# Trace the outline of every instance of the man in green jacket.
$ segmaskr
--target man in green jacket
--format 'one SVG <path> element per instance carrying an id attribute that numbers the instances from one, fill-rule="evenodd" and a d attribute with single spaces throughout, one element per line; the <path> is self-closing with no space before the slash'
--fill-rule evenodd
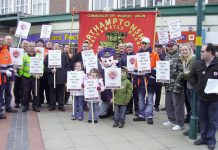
<path id="1" fill-rule="evenodd" d="M 123 128 L 125 120 L 125 115 L 128 103 L 129 103 L 131 98 L 132 94 L 133 87 L 131 83 L 127 78 L 127 68 L 125 67 L 121 67 L 121 89 L 119 89 L 115 90 L 114 103 L 115 103 L 114 118 L 114 123 L 113 127 L 117 127 L 118 126 L 119 128 Z"/>
<path id="2" fill-rule="evenodd" d="M 38 80 L 37 83 L 37 94 L 39 91 L 39 83 L 40 83 L 38 79 L 40 78 L 40 75 L 34 75 L 34 76 L 30 74 L 30 57 L 35 57 L 36 55 L 35 48 L 35 44 L 34 42 L 30 42 L 28 48 L 28 52 L 23 57 L 23 62 L 22 66 L 20 70 L 22 75 L 22 86 L 26 88 L 23 88 L 23 96 L 22 103 L 23 107 L 22 111 L 25 112 L 29 110 L 29 103 L 28 105 L 29 100 L 31 91 L 33 95 L 33 101 L 32 108 L 33 106 L 33 111 L 39 112 L 40 111 L 39 106 L 39 98 L 38 94 L 36 97 L 36 80 Z"/>

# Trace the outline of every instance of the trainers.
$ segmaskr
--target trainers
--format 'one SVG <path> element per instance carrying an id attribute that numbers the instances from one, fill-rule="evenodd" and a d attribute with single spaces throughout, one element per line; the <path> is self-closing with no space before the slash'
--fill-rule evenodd
<path id="1" fill-rule="evenodd" d="M 160 110 L 162 111 L 166 111 L 166 107 L 165 107 Z"/>
<path id="2" fill-rule="evenodd" d="M 75 116 L 71 116 L 71 120 L 76 120 L 77 118 Z"/>
<path id="3" fill-rule="evenodd" d="M 15 105 L 15 108 L 19 108 L 19 104 L 17 102 Z"/>
<path id="4" fill-rule="evenodd" d="M 92 123 L 92 120 L 88 120 L 88 123 Z"/>
<path id="5" fill-rule="evenodd" d="M 215 145 L 211 144 L 209 146 L 208 144 L 208 149 L 210 150 L 214 150 L 215 149 Z"/>
<path id="6" fill-rule="evenodd" d="M 155 107 L 155 111 L 158 111 L 156 112 L 160 111 L 159 107 Z"/>
<path id="7" fill-rule="evenodd" d="M 118 123 L 116 122 L 114 122 L 113 127 L 117 127 L 118 125 Z"/>
<path id="8" fill-rule="evenodd" d="M 0 117 L 0 119 L 6 119 L 7 117 L 5 115 L 1 114 Z"/>
<path id="9" fill-rule="evenodd" d="M 40 109 L 38 107 L 35 107 L 34 106 L 33 111 L 38 112 L 40 112 Z"/>
<path id="10" fill-rule="evenodd" d="M 184 137 L 185 136 L 189 136 L 189 130 L 185 130 L 187 131 L 183 132 Z"/>
<path id="11" fill-rule="evenodd" d="M 152 123 L 153 125 L 153 119 L 152 118 L 148 118 L 147 121 L 147 123 L 151 125 Z"/>
<path id="12" fill-rule="evenodd" d="M 165 122 L 164 121 L 163 125 L 168 127 L 175 126 L 175 124 L 169 121 Z"/>
<path id="13" fill-rule="evenodd" d="M 94 123 L 98 123 L 98 120 L 94 120 Z"/>
<path id="14" fill-rule="evenodd" d="M 78 120 L 81 121 L 83 120 L 83 117 L 78 117 Z"/>
<path id="15" fill-rule="evenodd" d="M 186 117 L 184 120 L 184 123 L 189 123 L 190 121 L 190 117 Z"/>
<path id="16" fill-rule="evenodd" d="M 49 111 L 51 111 L 55 110 L 55 107 L 49 107 Z"/>
<path id="17" fill-rule="evenodd" d="M 119 122 L 118 127 L 119 128 L 123 128 L 124 127 L 124 123 L 123 122 Z"/>
<path id="18" fill-rule="evenodd" d="M 133 121 L 137 122 L 138 121 L 145 121 L 145 118 L 143 118 L 138 116 L 135 118 L 133 118 Z"/>
<path id="19" fill-rule="evenodd" d="M 202 139 L 197 139 L 199 140 L 194 141 L 194 145 L 207 145 L 207 142 L 206 141 Z"/>
<path id="20" fill-rule="evenodd" d="M 17 110 L 12 108 L 8 109 L 5 109 L 5 112 L 12 113 L 17 113 Z"/>
<path id="21" fill-rule="evenodd" d="M 63 111 L 65 111 L 65 108 L 63 107 L 59 107 L 58 110 Z"/>
<path id="22" fill-rule="evenodd" d="M 182 127 L 178 125 L 175 125 L 172 129 L 173 131 L 177 131 L 182 130 Z"/>

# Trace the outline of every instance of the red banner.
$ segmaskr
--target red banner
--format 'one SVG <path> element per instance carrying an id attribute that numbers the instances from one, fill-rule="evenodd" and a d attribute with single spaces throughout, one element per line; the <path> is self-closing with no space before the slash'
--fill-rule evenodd
<path id="1" fill-rule="evenodd" d="M 130 42 L 133 43 L 136 52 L 141 45 L 141 39 L 144 37 L 150 37 L 151 45 L 153 44 L 155 29 L 155 12 L 79 12 L 79 17 L 80 23 L 79 27 L 80 29 L 79 36 L 79 40 L 78 51 L 80 51 L 82 47 L 82 43 L 86 40 L 88 40 L 92 49 L 96 51 L 98 46 L 111 47 L 117 49 L 119 43 L 126 43 Z"/>

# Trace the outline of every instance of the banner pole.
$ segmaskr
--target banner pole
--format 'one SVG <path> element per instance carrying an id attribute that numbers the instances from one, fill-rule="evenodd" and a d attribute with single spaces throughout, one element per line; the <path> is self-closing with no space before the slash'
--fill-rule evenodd
<path id="1" fill-rule="evenodd" d="M 21 38 L 22 39 L 20 36 L 19 41 L 17 47 L 18 49 L 21 42 Z"/>
<path id="2" fill-rule="evenodd" d="M 56 87 L 56 71 L 54 74 L 54 90 Z M 54 69 L 56 69 L 55 66 Z"/>
<path id="3" fill-rule="evenodd" d="M 74 91 L 73 94 L 73 98 L 72 102 L 73 100 L 72 105 L 73 109 L 72 107 L 73 113 L 74 118 L 75 116 L 75 108 L 74 110 L 75 106 L 75 100 Z"/>
<path id="4" fill-rule="evenodd" d="M 68 45 L 70 49 L 70 47 L 71 43 L 70 45 L 71 41 L 72 33 L 73 28 L 74 16 L 72 15 L 71 28 L 70 30 L 69 43 Z"/>
<path id="5" fill-rule="evenodd" d="M 94 125 L 94 115 L 93 104 L 93 100 L 91 100 L 91 105 L 92 117 L 92 122 Z"/>
<path id="6" fill-rule="evenodd" d="M 147 85 L 147 81 L 146 80 L 148 79 L 144 78 L 145 88 L 146 93 L 145 94 L 146 97 L 145 100 L 146 103 L 146 98 L 148 98 L 148 94 Z"/>
<path id="7" fill-rule="evenodd" d="M 134 112 L 135 108 L 134 100 L 133 95 L 133 94 L 132 92 L 132 96 L 133 100 L 132 98 L 133 104 L 133 108 L 132 108 Z M 133 81 L 133 74 L 131 74 L 131 76 L 132 82 L 131 80 L 132 84 L 133 88 L 134 88 Z"/>
<path id="8" fill-rule="evenodd" d="M 154 28 L 154 32 L 153 45 L 152 44 L 153 51 L 155 49 L 155 45 L 156 33 L 156 24 L 157 20 L 158 8 L 156 8 L 155 15 L 155 19 Z"/>
<path id="9" fill-rule="evenodd" d="M 113 96 L 112 100 L 113 110 L 113 113 L 115 108 L 114 101 L 114 89 L 112 89 L 112 98 Z"/>

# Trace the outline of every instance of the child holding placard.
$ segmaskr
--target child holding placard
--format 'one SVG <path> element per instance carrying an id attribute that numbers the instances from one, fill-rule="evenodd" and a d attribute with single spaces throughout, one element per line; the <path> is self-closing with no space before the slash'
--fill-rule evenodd
<path id="1" fill-rule="evenodd" d="M 75 96 L 74 97 L 74 112 L 72 112 L 71 119 L 71 120 L 75 120 L 78 119 L 79 121 L 83 120 L 84 113 L 83 111 L 84 95 L 83 91 L 82 90 L 80 91 L 76 91 L 72 94 L 71 92 L 71 95 Z M 83 80 L 86 76 L 86 75 L 82 69 L 83 67 L 82 62 L 75 62 L 74 65 L 74 71 L 82 72 L 81 73 L 81 77 Z M 81 85 L 81 90 L 82 88 L 82 83 Z"/>
<path id="2" fill-rule="evenodd" d="M 93 104 L 93 109 L 94 119 L 94 123 L 98 123 L 99 113 L 99 101 L 101 100 L 100 93 L 104 91 L 105 90 L 103 80 L 101 77 L 99 72 L 98 69 L 94 68 L 92 70 L 91 68 L 88 78 L 91 79 L 98 79 L 98 84 L 97 89 L 99 92 L 99 100 L 94 101 L 96 100 L 94 100 L 92 104 L 91 102 L 88 102 L 89 112 L 88 119 L 88 123 L 91 123 L 92 121 L 92 111 L 91 107 L 92 107 L 91 105 Z"/>

